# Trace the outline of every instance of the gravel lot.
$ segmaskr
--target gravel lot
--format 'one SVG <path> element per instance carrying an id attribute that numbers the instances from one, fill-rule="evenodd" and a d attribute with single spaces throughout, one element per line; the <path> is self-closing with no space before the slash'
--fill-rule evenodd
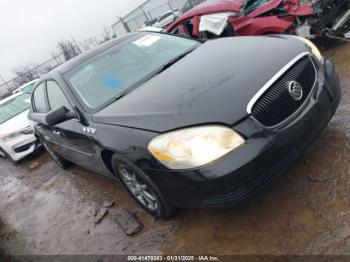
<path id="1" fill-rule="evenodd" d="M 350 44 L 333 42 L 322 52 L 332 56 L 337 65 L 342 84 L 343 99 L 335 116 L 329 125 L 299 163 L 292 168 L 287 176 L 282 177 L 269 188 L 238 209 L 217 211 L 203 210 L 180 210 L 173 219 L 165 221 L 155 220 L 142 211 L 124 191 L 119 184 L 78 167 L 73 167 L 66 171 L 61 170 L 52 162 L 47 154 L 42 152 L 28 158 L 17 166 L 0 158 L 0 253 L 19 254 L 256 254 L 350 254 L 350 64 Z M 119 207 L 125 207 L 134 212 L 145 227 L 140 233 L 132 237 L 127 237 L 113 219 L 113 215 Z M 94 225 L 96 210 L 103 206 L 104 201 L 114 201 L 115 205 L 108 209 L 108 214 L 99 224 Z"/>

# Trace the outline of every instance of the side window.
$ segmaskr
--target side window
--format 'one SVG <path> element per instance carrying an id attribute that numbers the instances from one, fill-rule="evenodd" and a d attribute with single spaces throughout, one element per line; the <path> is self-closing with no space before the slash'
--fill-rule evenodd
<path id="1" fill-rule="evenodd" d="M 168 16 L 169 18 L 172 14 L 172 12 L 169 12 L 161 16 L 158 20 L 159 21 L 161 21 L 167 18 Z"/>
<path id="2" fill-rule="evenodd" d="M 39 113 L 47 113 L 49 110 L 46 102 L 45 93 L 45 83 L 42 83 L 36 88 L 33 95 L 33 99 L 32 103 L 33 107 L 33 111 Z"/>
<path id="3" fill-rule="evenodd" d="M 35 84 L 36 83 L 32 83 L 32 84 L 25 86 L 21 91 L 26 93 L 31 94 L 33 90 L 33 88 Z"/>
<path id="4" fill-rule="evenodd" d="M 179 27 L 177 26 L 170 32 L 170 34 L 179 35 L 180 35 L 179 31 Z"/>
<path id="5" fill-rule="evenodd" d="M 189 35 L 187 31 L 187 29 L 184 24 L 180 24 L 178 25 L 174 28 L 173 29 L 171 32 L 171 34 L 173 34 L 181 36 L 189 37 Z"/>
<path id="6" fill-rule="evenodd" d="M 194 19 L 192 18 L 188 20 L 187 20 L 181 24 L 180 24 L 174 28 L 173 29 L 170 33 L 173 34 L 182 36 L 191 37 L 193 36 L 194 26 L 194 22 L 193 24 Z"/>
<path id="7" fill-rule="evenodd" d="M 48 100 L 51 110 L 54 110 L 60 107 L 64 106 L 68 109 L 72 109 L 72 107 L 69 101 L 58 84 L 54 81 L 47 81 L 47 90 Z"/>
<path id="8" fill-rule="evenodd" d="M 194 26 L 194 19 L 192 18 L 188 20 L 184 23 L 184 24 L 187 31 L 188 35 L 193 36 Z"/>

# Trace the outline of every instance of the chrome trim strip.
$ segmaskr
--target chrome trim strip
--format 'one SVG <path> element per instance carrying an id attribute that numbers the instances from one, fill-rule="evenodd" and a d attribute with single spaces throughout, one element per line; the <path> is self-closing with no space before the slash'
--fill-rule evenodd
<path id="1" fill-rule="evenodd" d="M 253 107 L 255 103 L 265 91 L 270 88 L 272 84 L 273 84 L 289 69 L 302 58 L 305 56 L 311 55 L 311 53 L 309 52 L 303 52 L 294 58 L 288 63 L 279 71 L 262 87 L 253 97 L 248 104 L 246 109 L 248 114 L 250 115 Z"/>

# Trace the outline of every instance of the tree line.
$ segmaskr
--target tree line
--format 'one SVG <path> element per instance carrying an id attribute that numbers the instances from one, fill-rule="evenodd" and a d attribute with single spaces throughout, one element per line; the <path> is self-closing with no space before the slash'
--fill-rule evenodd
<path id="1" fill-rule="evenodd" d="M 28 62 L 20 66 L 16 67 L 11 70 L 15 77 L 14 82 L 15 80 L 17 87 L 31 81 L 47 73 L 59 65 L 92 48 L 112 39 L 116 37 L 113 31 L 109 28 L 105 27 L 103 32 L 100 37 L 92 37 L 79 42 L 76 41 L 73 37 L 70 39 L 64 39 L 57 42 L 56 48 L 51 54 L 51 59 L 42 64 L 38 65 L 32 62 Z"/>

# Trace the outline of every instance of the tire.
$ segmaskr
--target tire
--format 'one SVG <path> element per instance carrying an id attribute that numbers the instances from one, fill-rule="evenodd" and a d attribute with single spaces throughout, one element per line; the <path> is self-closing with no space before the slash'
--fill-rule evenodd
<path id="1" fill-rule="evenodd" d="M 42 144 L 51 157 L 54 162 L 60 167 L 63 169 L 68 169 L 72 164 L 71 162 L 67 160 L 62 157 L 57 153 L 51 150 L 45 141 L 41 140 Z"/>
<path id="2" fill-rule="evenodd" d="M 163 218 L 161 219 L 169 218 L 173 214 L 174 208 L 164 196 L 158 186 L 151 180 L 147 174 L 146 174 L 132 163 L 126 160 L 122 160 L 115 155 L 112 158 L 112 165 L 114 173 L 117 175 L 125 188 L 137 203 L 147 212 L 156 218 Z M 133 179 L 127 179 L 127 175 Z M 135 179 L 135 182 L 130 180 Z M 124 172 L 129 172 L 127 174 Z"/>
<path id="3" fill-rule="evenodd" d="M 8 158 L 8 154 L 1 148 L 0 149 L 0 153 L 1 153 L 0 157 L 4 159 L 7 159 Z"/>

